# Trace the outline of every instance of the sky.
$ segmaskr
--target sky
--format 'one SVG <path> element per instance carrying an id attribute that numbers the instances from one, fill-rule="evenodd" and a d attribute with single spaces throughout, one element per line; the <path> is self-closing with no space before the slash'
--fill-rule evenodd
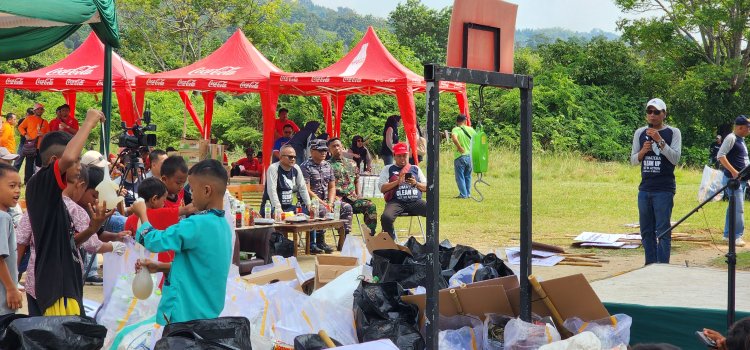
<path id="1" fill-rule="evenodd" d="M 616 21 L 620 18 L 630 18 L 634 16 L 621 13 L 611 0 L 509 0 L 519 6 L 516 29 L 533 29 L 557 27 L 583 32 L 588 32 L 595 28 L 610 32 L 616 32 Z M 361 14 L 370 14 L 384 18 L 401 2 L 405 3 L 405 0 L 312 0 L 315 4 L 335 9 L 339 7 L 349 7 Z M 433 8 L 440 9 L 453 4 L 453 0 L 422 0 L 422 3 Z"/>

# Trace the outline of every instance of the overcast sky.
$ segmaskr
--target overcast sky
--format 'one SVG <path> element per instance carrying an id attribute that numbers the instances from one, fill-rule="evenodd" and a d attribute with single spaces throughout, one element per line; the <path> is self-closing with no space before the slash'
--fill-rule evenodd
<path id="1" fill-rule="evenodd" d="M 530 28 L 535 29 L 541 28 L 560 27 L 576 31 L 588 32 L 595 28 L 610 32 L 616 32 L 616 22 L 619 18 L 632 16 L 623 15 L 611 0 L 512 0 L 508 2 L 519 4 L 519 8 L 516 29 Z M 370 14 L 382 17 L 386 17 L 396 7 L 399 2 L 405 3 L 405 0 L 311 0 L 317 4 L 335 9 L 339 7 L 349 7 L 362 14 Z M 452 5 L 453 0 L 422 0 L 422 3 L 437 9 Z"/>

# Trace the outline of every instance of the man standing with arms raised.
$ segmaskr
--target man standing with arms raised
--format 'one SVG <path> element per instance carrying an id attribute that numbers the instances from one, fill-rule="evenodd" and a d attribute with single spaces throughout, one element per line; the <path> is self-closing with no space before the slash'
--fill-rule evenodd
<path id="1" fill-rule="evenodd" d="M 744 140 L 750 133 L 750 121 L 746 116 L 742 115 L 735 119 L 735 123 L 734 131 L 726 136 L 717 154 L 717 158 L 723 167 L 724 179 L 725 186 L 730 179 L 737 178 L 740 171 L 750 164 L 748 160 L 748 151 Z M 744 228 L 744 194 L 747 183 L 741 180 L 739 189 L 737 189 L 734 197 L 735 203 L 735 245 L 741 247 L 746 244 L 742 238 Z M 726 216 L 723 240 L 728 240 L 729 234 L 729 223 L 730 213 L 728 206 Z M 727 197 L 731 196 L 731 189 L 727 188 Z"/>
<path id="2" fill-rule="evenodd" d="M 661 99 L 655 98 L 647 102 L 646 119 L 648 125 L 637 129 L 633 138 L 631 157 L 631 164 L 636 165 L 640 164 L 642 180 L 639 187 L 638 201 L 640 232 L 645 253 L 645 264 L 660 263 L 669 263 L 671 244 L 670 222 L 676 185 L 674 170 L 681 155 L 681 134 L 679 129 L 663 124 L 667 114 L 666 104 Z"/>

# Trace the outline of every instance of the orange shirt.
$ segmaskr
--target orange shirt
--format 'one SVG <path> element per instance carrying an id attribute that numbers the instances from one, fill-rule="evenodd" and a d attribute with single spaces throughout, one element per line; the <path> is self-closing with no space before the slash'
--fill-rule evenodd
<path id="1" fill-rule="evenodd" d="M 47 121 L 35 115 L 33 115 L 25 118 L 24 120 L 18 128 L 20 134 L 24 136 L 28 140 L 37 139 L 37 145 L 39 145 L 41 141 L 41 136 L 49 132 L 49 125 Z"/>
<path id="2" fill-rule="evenodd" d="M 6 121 L 0 128 L 0 147 L 4 147 L 8 149 L 9 152 L 14 153 L 16 152 L 16 143 L 15 138 L 14 127 Z"/>

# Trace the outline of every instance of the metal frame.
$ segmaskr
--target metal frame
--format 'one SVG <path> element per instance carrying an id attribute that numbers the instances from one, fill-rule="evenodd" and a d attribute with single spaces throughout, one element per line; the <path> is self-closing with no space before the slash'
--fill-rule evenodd
<path id="1" fill-rule="evenodd" d="M 441 80 L 506 88 L 517 88 L 521 89 L 520 100 L 521 141 L 520 160 L 521 184 L 520 199 L 520 230 L 521 252 L 520 277 L 520 315 L 523 320 L 529 321 L 531 316 L 531 289 L 528 278 L 531 273 L 532 210 L 532 98 L 533 80 L 531 76 L 510 74 L 450 67 L 429 64 L 424 66 L 424 76 L 427 83 L 427 158 L 434 160 L 439 159 L 440 132 L 439 127 L 439 88 Z M 427 260 L 433 272 L 427 275 L 427 288 L 425 313 L 426 321 L 426 348 L 432 350 L 438 349 L 438 301 L 437 279 L 441 278 L 438 248 L 439 242 L 439 161 L 429 161 L 427 167 Z"/>
<path id="2" fill-rule="evenodd" d="M 462 46 L 463 50 L 462 57 L 462 68 L 468 68 L 468 58 L 469 34 L 471 29 L 477 30 L 486 31 L 493 34 L 493 41 L 494 49 L 493 54 L 494 72 L 500 72 L 500 52 L 501 32 L 501 28 L 479 24 L 466 22 L 463 27 L 463 42 Z"/>

